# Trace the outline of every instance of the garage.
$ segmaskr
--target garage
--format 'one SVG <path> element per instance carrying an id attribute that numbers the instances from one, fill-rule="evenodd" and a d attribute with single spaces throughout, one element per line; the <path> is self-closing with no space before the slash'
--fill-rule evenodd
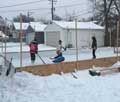
<path id="1" fill-rule="evenodd" d="M 77 22 L 77 40 L 76 37 L 76 33 L 75 22 L 59 21 L 53 21 L 52 23 L 48 25 L 45 29 L 45 36 L 46 34 L 45 40 L 45 44 L 49 45 L 50 46 L 56 47 L 58 44 L 58 40 L 62 40 L 62 45 L 65 46 L 71 45 L 71 47 L 76 48 L 76 39 L 77 41 L 78 48 L 85 47 L 91 47 L 92 37 L 93 36 L 95 36 L 98 42 L 96 43 L 98 43 L 98 47 L 104 46 L 104 35 L 105 35 L 104 31 L 104 27 L 98 25 L 93 22 Z"/>
<path id="2" fill-rule="evenodd" d="M 58 40 L 60 40 L 60 32 L 56 32 L 55 31 L 51 32 L 46 32 L 46 44 L 50 46 L 57 47 L 58 43 Z"/>
<path id="3" fill-rule="evenodd" d="M 29 44 L 33 39 L 34 41 L 34 38 L 37 40 L 38 44 L 44 44 L 45 43 L 44 34 L 44 30 L 47 25 L 43 24 L 39 22 L 30 22 L 30 23 L 27 29 L 26 40 L 27 38 L 26 43 Z"/>

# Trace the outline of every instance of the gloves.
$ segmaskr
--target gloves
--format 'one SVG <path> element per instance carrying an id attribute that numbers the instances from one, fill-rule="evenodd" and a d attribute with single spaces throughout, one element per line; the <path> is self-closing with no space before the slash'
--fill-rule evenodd
<path id="1" fill-rule="evenodd" d="M 68 49 L 65 47 L 64 50 L 65 51 Z"/>

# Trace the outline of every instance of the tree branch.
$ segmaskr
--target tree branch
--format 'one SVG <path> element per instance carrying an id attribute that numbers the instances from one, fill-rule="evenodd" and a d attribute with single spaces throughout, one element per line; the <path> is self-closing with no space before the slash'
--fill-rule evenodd
<path id="1" fill-rule="evenodd" d="M 120 10 L 116 2 L 116 0 L 114 2 L 114 3 L 116 7 L 116 9 L 120 16 Z"/>
<path id="2" fill-rule="evenodd" d="M 113 0 L 111 0 L 108 6 L 106 13 L 107 15 L 109 13 L 111 5 L 112 5 Z"/>

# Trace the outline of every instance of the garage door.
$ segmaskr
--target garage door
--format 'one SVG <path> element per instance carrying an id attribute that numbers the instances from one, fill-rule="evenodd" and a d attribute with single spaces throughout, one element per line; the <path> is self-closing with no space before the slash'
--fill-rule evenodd
<path id="1" fill-rule="evenodd" d="M 78 46 L 79 48 L 84 47 L 88 47 L 89 45 L 89 34 L 85 33 L 81 34 L 80 32 L 78 35 Z"/>
<path id="2" fill-rule="evenodd" d="M 40 44 L 44 44 L 44 32 L 36 32 L 35 35 L 35 37 L 38 43 Z"/>
<path id="3" fill-rule="evenodd" d="M 46 35 L 46 44 L 50 46 L 57 47 L 58 45 L 58 40 L 60 40 L 60 32 L 47 32 Z"/>

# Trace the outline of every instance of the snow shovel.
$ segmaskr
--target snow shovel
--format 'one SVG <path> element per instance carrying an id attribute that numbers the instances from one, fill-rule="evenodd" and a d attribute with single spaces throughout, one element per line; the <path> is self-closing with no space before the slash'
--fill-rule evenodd
<path id="1" fill-rule="evenodd" d="M 101 75 L 100 71 L 97 71 L 89 70 L 89 74 L 92 76 L 100 76 Z"/>

